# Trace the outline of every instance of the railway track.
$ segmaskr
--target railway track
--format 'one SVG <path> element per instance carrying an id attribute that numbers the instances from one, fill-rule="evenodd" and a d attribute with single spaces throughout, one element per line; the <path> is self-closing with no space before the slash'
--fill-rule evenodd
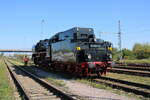
<path id="1" fill-rule="evenodd" d="M 114 68 L 127 69 L 133 70 L 146 71 L 150 71 L 150 67 L 142 67 L 130 66 L 122 66 L 116 65 L 118 66 L 114 66 Z"/>
<path id="2" fill-rule="evenodd" d="M 24 100 L 75 100 L 75 98 L 74 98 L 62 91 L 57 88 L 49 83 L 28 72 L 24 69 L 20 67 L 18 67 L 14 65 L 9 61 L 4 60 L 5 63 L 11 76 L 14 81 L 15 84 L 18 89 L 19 93 L 20 93 L 21 97 L 23 97 Z M 11 67 L 14 66 L 16 67 Z"/>
<path id="3" fill-rule="evenodd" d="M 150 98 L 150 85 L 146 85 L 138 83 L 131 82 L 117 79 L 113 78 L 103 77 L 99 77 L 101 78 L 94 79 L 91 81 L 98 83 L 110 86 L 110 87 L 120 89 L 125 91 L 128 92 L 134 93 L 138 95 L 142 95 L 142 96 Z"/>
<path id="4" fill-rule="evenodd" d="M 110 72 L 122 74 L 134 75 L 139 76 L 150 77 L 150 72 L 146 71 L 136 70 L 127 69 L 119 68 L 113 68 L 110 70 L 108 71 Z"/>
<path id="5" fill-rule="evenodd" d="M 143 67 L 150 67 L 150 64 L 141 64 L 129 63 L 120 63 L 116 62 L 117 65 L 122 66 L 127 66 L 125 65 L 130 66 Z"/>
<path id="6" fill-rule="evenodd" d="M 134 63 L 130 64 L 120 63 L 116 63 L 116 66 L 113 67 L 117 68 L 128 69 L 135 70 L 139 70 L 146 71 L 150 71 L 150 64 L 132 64 Z"/>
<path id="7" fill-rule="evenodd" d="M 150 98 L 150 85 L 146 85 L 138 83 L 130 82 L 122 80 L 111 78 L 106 77 L 102 77 L 97 79 L 92 79 L 92 82 L 94 82 L 110 86 L 114 88 L 121 89 L 127 92 L 136 93 L 134 94 L 142 95 L 142 96 Z M 67 99 L 64 99 L 64 100 L 68 100 Z M 38 99 L 41 100 L 43 99 Z M 70 100 L 72 99 L 68 99 L 69 100 Z"/>

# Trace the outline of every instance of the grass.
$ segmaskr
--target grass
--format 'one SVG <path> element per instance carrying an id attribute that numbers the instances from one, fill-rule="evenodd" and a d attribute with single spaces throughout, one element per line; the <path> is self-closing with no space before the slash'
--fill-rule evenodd
<path id="1" fill-rule="evenodd" d="M 50 77 L 46 78 L 46 80 L 47 80 L 53 84 L 60 87 L 64 87 L 65 85 L 65 84 L 62 80 L 58 80 L 54 78 Z"/>
<path id="2" fill-rule="evenodd" d="M 130 98 L 133 98 L 137 100 L 150 100 L 150 98 L 146 98 L 142 96 L 134 94 L 135 93 L 130 93 L 123 91 L 119 89 L 114 89 L 111 87 L 107 86 L 103 84 L 101 84 L 95 83 L 90 80 L 86 79 L 78 79 L 75 81 L 79 82 L 89 85 L 95 88 L 104 89 L 112 92 L 118 94 L 122 96 L 126 96 Z"/>
<path id="3" fill-rule="evenodd" d="M 8 59 L 11 60 L 12 63 L 19 65 L 24 65 L 24 63 L 19 60 L 15 59 Z"/>
<path id="4" fill-rule="evenodd" d="M 9 83 L 9 79 L 7 73 L 6 67 L 3 61 L 2 60 L 1 58 L 0 61 L 0 100 L 14 100 L 13 94 L 13 90 L 10 84 Z"/>
<path id="5" fill-rule="evenodd" d="M 150 85 L 150 78 L 148 77 L 137 76 L 122 74 L 120 74 L 108 72 L 106 77 L 109 77 L 123 80 L 133 82 L 139 83 L 143 84 Z"/>
<path id="6" fill-rule="evenodd" d="M 139 59 L 135 60 L 123 60 L 119 62 L 127 63 L 131 63 L 144 64 L 150 64 L 150 59 L 142 59 L 138 60 Z"/>
<path id="7" fill-rule="evenodd" d="M 89 79 L 78 79 L 75 81 L 87 84 L 93 87 L 103 89 L 107 89 L 107 90 L 111 89 L 111 87 L 100 84 L 95 83 L 93 82 Z"/>

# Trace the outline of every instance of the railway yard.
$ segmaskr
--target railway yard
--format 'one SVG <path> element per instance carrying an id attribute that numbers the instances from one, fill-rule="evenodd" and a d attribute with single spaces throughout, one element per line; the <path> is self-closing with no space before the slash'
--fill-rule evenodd
<path id="1" fill-rule="evenodd" d="M 57 72 L 48 71 L 44 69 L 42 69 L 36 66 L 31 62 L 28 66 L 24 66 L 22 62 L 22 61 L 15 60 L 5 58 L 1 58 L 1 61 L 7 70 L 11 80 L 9 80 L 11 84 L 8 85 L 13 88 L 11 92 L 12 92 L 11 96 L 9 100 L 23 100 L 21 99 L 28 100 L 149 100 L 150 98 L 150 85 L 149 71 L 149 67 L 143 66 L 144 67 L 136 66 L 125 66 L 117 65 L 114 67 L 112 69 L 106 76 L 97 77 L 85 78 L 79 78 L 71 76 L 69 76 L 63 73 Z M 0 99 L 4 99 L 1 96 Z"/>
<path id="2" fill-rule="evenodd" d="M 56 33 L 55 35 L 48 39 L 41 40 L 33 47 L 32 51 L 20 50 L 16 51 L 12 50 L 1 50 L 1 52 L 30 52 L 31 54 L 27 56 L 27 54 L 6 56 L 1 54 L 0 58 L 1 70 L 1 91 L 0 100 L 8 100 L 46 100 L 142 100 L 150 100 L 150 64 L 138 64 L 130 63 L 126 64 L 119 62 L 114 63 L 114 59 L 112 58 L 113 50 L 113 46 L 111 42 L 96 38 L 93 29 L 89 28 L 74 27 L 68 30 Z"/>
<path id="3" fill-rule="evenodd" d="M 87 1 L 81 0 L 2 0 L 0 4 L 0 10 L 1 14 L 0 19 L 0 83 L 0 100 L 150 100 L 150 33 L 150 13 L 148 13 L 150 10 L 150 0 L 85 0 Z"/>

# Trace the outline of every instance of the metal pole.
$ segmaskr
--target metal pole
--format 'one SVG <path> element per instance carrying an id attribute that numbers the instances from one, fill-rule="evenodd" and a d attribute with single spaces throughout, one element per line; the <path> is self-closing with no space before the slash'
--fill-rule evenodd
<path id="1" fill-rule="evenodd" d="M 122 45 L 121 37 L 121 33 L 120 20 L 118 22 L 118 45 L 120 54 L 118 55 L 120 56 L 119 59 L 120 60 L 122 60 L 122 47 L 121 43 Z"/>
<path id="2" fill-rule="evenodd" d="M 44 34 L 43 35 L 44 31 L 44 19 L 42 19 L 41 22 L 41 36 L 43 40 L 43 36 Z"/>

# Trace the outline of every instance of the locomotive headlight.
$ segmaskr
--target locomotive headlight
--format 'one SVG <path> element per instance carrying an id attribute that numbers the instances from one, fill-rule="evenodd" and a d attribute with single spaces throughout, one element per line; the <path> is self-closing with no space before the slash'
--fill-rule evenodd
<path id="1" fill-rule="evenodd" d="M 81 47 L 76 47 L 76 50 L 79 51 L 81 50 Z"/>
<path id="2" fill-rule="evenodd" d="M 92 58 L 91 54 L 89 54 L 87 55 L 88 59 L 91 59 Z"/>
<path id="3" fill-rule="evenodd" d="M 112 48 L 110 47 L 108 47 L 108 50 L 112 51 Z"/>

